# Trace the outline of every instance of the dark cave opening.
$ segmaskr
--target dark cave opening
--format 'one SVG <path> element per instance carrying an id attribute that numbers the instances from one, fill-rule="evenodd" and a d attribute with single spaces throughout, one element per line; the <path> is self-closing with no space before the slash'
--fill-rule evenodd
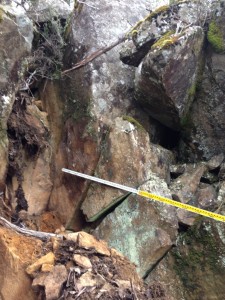
<path id="1" fill-rule="evenodd" d="M 152 143 L 157 144 L 158 144 L 164 148 L 168 149 L 169 150 L 177 150 L 180 140 L 181 136 L 181 132 L 177 131 L 165 126 L 158 122 L 158 121 L 155 120 L 150 122 L 153 123 L 155 128 L 153 134 L 150 134 L 150 136 Z"/>
<path id="2" fill-rule="evenodd" d="M 171 150 L 175 150 L 177 147 L 179 143 L 181 135 L 180 132 L 172 130 L 172 129 L 165 127 L 164 133 L 162 137 L 161 146 L 167 149 Z"/>

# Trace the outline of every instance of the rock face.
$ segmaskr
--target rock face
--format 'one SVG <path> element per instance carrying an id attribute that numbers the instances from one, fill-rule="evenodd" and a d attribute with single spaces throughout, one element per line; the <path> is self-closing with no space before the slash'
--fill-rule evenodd
<path id="1" fill-rule="evenodd" d="M 138 68 L 136 75 L 136 98 L 148 112 L 153 117 L 165 125 L 175 130 L 180 128 L 193 100 L 196 86 L 196 83 L 201 51 L 203 43 L 203 30 L 199 27 L 192 27 L 185 32 L 181 37 L 166 37 L 168 38 L 162 37 L 163 40 L 159 41 L 153 45 L 154 49 L 149 52 Z"/>
<path id="2" fill-rule="evenodd" d="M 54 17 L 56 18 L 63 19 L 67 19 L 71 13 L 72 9 L 66 1 L 54 0 L 50 0 L 42 1 L 36 0 L 38 1 L 33 1 L 28 5 L 30 5 L 28 14 L 30 18 L 36 22 L 47 22 L 50 20 L 52 21 Z M 72 5 L 72 0 L 71 3 Z"/>
<path id="3" fill-rule="evenodd" d="M 17 224 L 36 230 L 61 233 L 66 237 L 61 240 L 54 238 L 46 243 L 39 242 L 35 239 L 23 238 L 0 227 L 0 261 L 2 273 L 0 277 L 0 298 L 9 299 L 42 299 L 71 299 L 75 297 L 83 299 L 176 299 L 224 298 L 224 223 L 219 223 L 161 203 L 143 198 L 63 173 L 61 168 L 68 168 L 196 206 L 208 210 L 224 214 L 225 193 L 224 134 L 224 60 L 225 42 L 224 1 L 180 1 L 171 6 L 166 5 L 146 15 L 153 6 L 145 1 L 75 1 L 73 13 L 66 1 L 31 1 L 29 9 L 25 0 L 21 4 L 27 6 L 26 13 L 12 1 L 0 1 L 11 5 L 0 6 L 1 43 L 0 48 L 0 157 L 0 215 Z M 74 64 L 91 58 L 115 42 L 120 44 L 74 71 Z M 137 265 L 139 275 L 146 277 L 152 287 L 146 289 L 135 271 L 135 266 L 116 251 L 119 250 Z M 79 232 L 67 234 L 64 226 Z M 94 233 L 95 237 L 86 232 L 80 232 L 81 227 Z M 34 41 L 31 19 L 35 22 L 35 37 Z M 113 249 L 97 238 L 105 239 Z M 28 54 L 27 64 L 22 64 Z M 24 273 L 25 268 L 31 279 Z M 27 70 L 25 78 L 23 67 Z"/>
<path id="4" fill-rule="evenodd" d="M 0 6 L 0 29 L 1 33 L 0 40 L 1 47 L 0 60 L 1 61 L 0 68 L 0 88 L 1 92 L 0 99 L 0 155 L 1 162 L 0 167 L 0 182 L 4 181 L 6 174 L 8 160 L 7 156 L 8 148 L 8 141 L 6 132 L 7 126 L 7 121 L 15 99 L 15 92 L 18 86 L 19 79 L 22 78 L 23 73 L 21 67 L 22 59 L 30 53 L 33 34 L 33 29 L 30 21 L 24 14 L 9 12 L 6 6 Z"/>
<path id="5" fill-rule="evenodd" d="M 180 279 L 180 278 L 176 272 L 174 258 L 169 252 L 159 263 L 154 269 L 148 276 L 144 281 L 148 284 L 157 284 L 159 281 L 165 291 L 166 296 L 168 300 L 175 300 L 177 299 L 184 300 L 188 299 L 185 296 L 185 290 Z"/>
<path id="6" fill-rule="evenodd" d="M 130 33 L 133 41 L 133 46 L 130 41 L 124 48 L 120 55 L 123 62 L 137 66 L 140 62 L 135 79 L 136 98 L 148 112 L 152 117 L 158 120 L 165 125 L 175 130 L 179 130 L 190 107 L 194 97 L 202 53 L 204 35 L 201 27 L 197 26 L 185 27 L 183 23 L 192 23 L 197 24 L 198 18 L 195 5 L 190 2 L 183 2 L 175 5 L 171 7 L 167 6 L 161 8 L 152 13 L 146 18 L 135 26 Z M 188 17 L 184 13 L 185 9 L 189 11 Z M 145 52 L 149 47 L 151 47 L 151 51 Z M 177 23 L 176 19 L 180 19 L 179 23 Z M 141 60 L 145 55 L 145 59 Z"/>
<path id="7" fill-rule="evenodd" d="M 149 179 L 149 170 L 158 174 L 161 178 L 169 181 L 169 170 L 168 163 L 173 160 L 173 154 L 162 148 L 150 144 L 148 133 L 136 121 L 136 124 L 127 121 L 125 116 L 124 118 L 116 118 L 114 125 L 110 131 L 108 138 L 102 146 L 102 152 L 95 173 L 96 176 L 110 181 L 115 182 L 132 187 L 138 187 L 144 182 Z M 91 221 L 95 220 L 103 211 L 126 195 L 126 193 L 114 188 L 109 188 L 98 184 L 91 184 L 88 190 L 87 195 L 82 205 L 82 209 L 88 220 Z"/>
<path id="8" fill-rule="evenodd" d="M 177 226 L 176 211 L 174 208 L 162 205 L 158 203 L 153 203 L 138 196 L 133 196 L 131 195 L 112 213 L 107 216 L 96 230 L 95 232 L 97 236 L 107 241 L 111 247 L 114 247 L 120 251 L 125 255 L 133 262 L 137 265 L 138 272 L 142 277 L 146 275 L 158 261 L 172 246 L 174 244 L 177 233 Z M 153 193 L 160 194 L 165 196 L 171 198 L 167 185 L 157 177 L 149 174 L 150 181 L 143 185 L 141 189 L 150 191 Z"/>
<path id="9" fill-rule="evenodd" d="M 23 105 L 18 101 L 22 100 L 18 95 L 18 100 L 13 109 L 8 121 L 8 126 L 10 141 L 9 154 L 9 169 L 13 176 L 11 190 L 11 206 L 18 212 L 22 209 L 28 210 L 29 215 L 39 215 L 46 210 L 52 188 L 52 184 L 50 176 L 51 147 L 49 141 L 49 126 L 47 120 L 47 116 L 45 112 L 41 112 L 35 104 Z M 29 156 L 34 158 L 31 162 L 28 158 Z M 23 146 L 20 146 L 21 139 L 23 142 Z"/>
<path id="10" fill-rule="evenodd" d="M 201 9 L 199 9 L 199 5 L 190 1 L 172 1 L 177 3 L 173 5 L 164 5 L 160 7 L 141 20 L 133 27 L 129 33 L 131 39 L 125 42 L 120 52 L 120 57 L 123 62 L 131 65 L 138 66 L 141 61 L 149 51 L 151 46 L 155 43 L 156 40 L 161 40 L 160 45 L 167 46 L 175 42 L 180 38 L 180 34 L 187 28 L 184 24 L 192 24 L 192 26 L 200 25 L 204 25 L 206 14 L 210 14 L 210 3 L 207 1 L 201 4 Z M 217 7 L 213 9 L 217 10 Z M 158 42 L 156 45 L 159 46 Z"/>
<path id="11" fill-rule="evenodd" d="M 203 66 L 203 73 L 200 79 L 200 83 L 197 90 L 196 98 L 187 119 L 186 137 L 181 145 L 181 149 L 184 155 L 190 154 L 191 160 L 200 158 L 208 159 L 217 154 L 224 153 L 224 129 L 225 127 L 223 115 L 224 109 L 224 64 L 225 57 L 223 53 L 223 47 L 225 39 L 224 30 L 224 17 L 225 19 L 224 9 L 218 4 L 217 11 L 217 16 L 216 21 L 211 21 L 209 25 L 208 38 L 209 43 L 205 55 L 205 62 Z"/>
<path id="12" fill-rule="evenodd" d="M 214 155 L 219 154 L 224 151 L 224 140 L 223 129 L 225 126 L 223 117 L 224 105 L 224 93 L 221 81 L 221 77 L 224 72 L 223 68 L 225 56 L 222 54 L 212 53 L 210 49 L 207 58 L 201 83 L 199 90 L 196 96 L 197 100 L 194 102 L 188 118 L 188 127 L 185 142 L 182 146 L 182 143 L 180 149 L 190 153 L 190 148 L 192 145 L 192 153 L 191 158 L 194 159 L 201 157 L 208 159 Z M 189 141 L 194 141 L 191 143 L 187 141 Z"/>
<path id="13" fill-rule="evenodd" d="M 124 115 L 134 116 L 142 120 L 144 124 L 149 124 L 148 116 L 141 110 L 135 110 L 136 104 L 133 97 L 134 79 L 134 68 L 125 65 L 117 58 L 120 45 L 106 54 L 101 56 L 83 68 L 77 70 L 64 77 L 63 83 L 61 87 L 61 96 L 63 100 L 64 115 L 67 120 L 62 133 L 63 138 L 57 151 L 56 162 L 54 163 L 55 179 L 53 190 L 50 200 L 50 208 L 57 206 L 60 217 L 64 223 L 68 223 L 69 227 L 75 230 L 79 230 L 83 224 L 79 220 L 81 204 L 87 191 L 87 186 L 84 181 L 74 177 L 62 175 L 61 168 L 66 167 L 88 174 L 93 174 L 98 164 L 100 154 L 103 158 L 103 148 L 110 129 L 116 117 L 120 117 Z M 74 14 L 67 32 L 67 46 L 64 59 L 64 68 L 68 69 L 82 59 L 117 40 L 126 33 L 130 26 L 145 16 L 147 6 L 146 1 L 130 1 L 129 4 L 125 1 L 109 3 L 104 0 L 98 2 L 90 1 L 87 5 L 76 2 Z M 65 199 L 65 205 L 59 204 L 61 198 Z M 107 202 L 113 200 L 108 198 Z"/>
<path id="14" fill-rule="evenodd" d="M 201 221 L 180 238 L 177 249 L 176 249 L 171 253 L 175 259 L 174 267 L 184 286 L 184 299 L 197 299 L 201 297 L 211 299 L 223 299 L 225 295 L 224 285 L 221 280 L 222 276 L 224 276 L 223 258 L 224 254 L 224 228 L 223 223 L 207 220 L 205 221 Z M 192 286 L 191 291 L 186 287 Z M 202 278 L 204 272 L 205 279 Z"/>

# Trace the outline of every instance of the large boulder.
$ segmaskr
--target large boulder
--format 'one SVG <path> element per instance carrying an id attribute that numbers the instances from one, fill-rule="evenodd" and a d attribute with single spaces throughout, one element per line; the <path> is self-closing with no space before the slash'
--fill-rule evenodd
<path id="1" fill-rule="evenodd" d="M 174 269 L 182 284 L 180 288 L 184 295 L 184 299 L 223 299 L 225 295 L 224 283 L 224 276 L 225 272 L 224 263 L 224 223 L 220 222 L 216 222 L 213 220 L 200 220 L 186 232 L 181 235 L 177 243 L 177 247 L 171 252 L 174 260 L 168 261 L 166 274 L 172 273 L 168 270 Z"/>
<path id="2" fill-rule="evenodd" d="M 225 92 L 223 83 L 225 71 L 225 54 L 212 52 L 212 49 L 208 48 L 204 70 L 200 84 L 196 96 L 196 101 L 194 101 L 193 105 L 186 119 L 185 124 L 186 128 L 184 138 L 180 145 L 181 157 L 190 157 L 191 160 L 205 159 L 207 160 L 217 154 L 224 153 L 225 142 L 224 129 L 225 129 L 224 114 L 225 107 L 224 104 L 224 98 Z M 222 33 L 223 31 L 222 27 L 221 26 Z"/>
<path id="3" fill-rule="evenodd" d="M 194 102 L 188 114 L 184 123 L 185 130 L 184 137 L 180 145 L 181 158 L 185 158 L 189 157 L 190 160 L 206 159 L 207 160 L 213 156 L 224 152 L 225 141 L 224 134 L 225 123 L 224 120 L 224 112 L 225 108 L 224 103 L 224 87 L 225 61 L 224 48 L 225 42 L 224 25 L 225 15 L 223 5 L 224 7 L 224 1 L 215 1 L 215 6 L 212 12 L 217 15 L 209 21 L 207 36 L 207 46 L 205 52 L 205 60 L 202 66 L 202 73 L 198 80 L 198 83 Z"/>
<path id="4" fill-rule="evenodd" d="M 77 230 L 81 228 L 79 221 L 80 207 L 87 189 L 87 184 L 81 179 L 62 174 L 61 169 L 65 167 L 92 175 L 96 168 L 103 147 L 104 141 L 108 135 L 109 128 L 116 117 L 126 115 L 137 115 L 145 124 L 149 123 L 148 117 L 142 110 L 136 109 L 136 104 L 133 98 L 134 78 L 134 68 L 124 65 L 119 59 L 118 50 L 122 46 L 118 45 L 106 54 L 102 55 L 84 67 L 65 75 L 58 91 L 64 107 L 64 117 L 66 121 L 62 133 L 62 138 L 56 150 L 57 154 L 54 164 L 55 183 L 49 204 L 51 208 L 57 206 L 59 214 L 65 224 L 73 216 L 73 229 Z M 93 0 L 87 3 L 76 2 L 73 17 L 66 30 L 67 44 L 65 51 L 64 68 L 68 69 L 81 60 L 117 40 L 126 33 L 130 26 L 145 16 L 147 5 L 145 0 L 137 2 L 133 0 L 128 3 L 124 0 L 109 2 L 102 0 L 97 3 Z M 65 200 L 60 204 L 60 198 Z"/>
<path id="5" fill-rule="evenodd" d="M 135 81 L 136 85 L 136 98 L 148 112 L 152 116 L 163 124 L 175 130 L 179 130 L 194 98 L 196 86 L 197 76 L 201 59 L 201 53 L 204 37 L 203 30 L 199 27 L 194 26 L 185 30 L 182 34 L 174 35 L 170 32 L 166 34 L 157 42 L 153 46 L 138 68 Z"/>
<path id="6" fill-rule="evenodd" d="M 124 116 L 123 118 L 116 118 L 108 137 L 102 145 L 101 155 L 95 173 L 96 176 L 114 182 L 136 188 L 149 179 L 149 171 L 155 172 L 161 178 L 169 182 L 169 163 L 173 161 L 173 156 L 170 151 L 150 143 L 148 134 L 141 125 L 131 118 L 127 121 L 129 118 Z M 103 212 L 126 196 L 127 193 L 114 188 L 105 187 L 104 185 L 95 184 L 91 183 L 84 201 L 81 208 L 88 221 L 93 221 L 100 216 Z"/>
<path id="7" fill-rule="evenodd" d="M 192 1 L 168 1 L 153 11 L 143 19 L 140 19 L 128 33 L 128 40 L 124 43 L 120 52 L 120 57 L 123 62 L 130 65 L 138 66 L 141 61 L 155 42 L 160 39 L 169 32 L 179 34 L 186 28 L 193 26 L 205 25 L 205 16 L 210 14 L 210 3 L 206 1 L 199 6 L 199 4 Z M 175 4 L 169 6 L 169 2 L 178 2 Z M 168 45 L 168 34 L 166 40 Z M 176 35 L 174 39 L 176 39 Z"/>
<path id="8" fill-rule="evenodd" d="M 126 256 L 137 265 L 138 272 L 142 277 L 147 275 L 148 273 L 173 245 L 176 239 L 178 225 L 175 208 L 158 202 L 153 202 L 150 200 L 143 199 L 142 197 L 130 195 L 121 205 L 116 208 L 114 212 L 109 214 L 96 229 L 95 234 L 99 237 L 107 241 L 111 247 L 114 247 Z M 151 191 L 152 193 L 159 194 L 166 197 L 171 198 L 170 192 L 165 182 L 154 174 L 148 173 L 149 181 L 140 187 L 143 190 Z"/>

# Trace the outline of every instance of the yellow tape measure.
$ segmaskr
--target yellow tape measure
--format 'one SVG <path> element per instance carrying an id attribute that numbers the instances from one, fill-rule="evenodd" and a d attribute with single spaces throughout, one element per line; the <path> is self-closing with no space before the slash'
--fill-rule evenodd
<path id="1" fill-rule="evenodd" d="M 212 218 L 219 221 L 225 222 L 225 216 L 202 209 L 198 208 L 197 207 L 182 203 L 171 199 L 156 195 L 145 191 L 140 190 L 139 189 L 137 194 L 144 197 L 156 200 L 160 202 L 168 204 L 185 210 L 211 218 Z"/>
<path id="2" fill-rule="evenodd" d="M 106 180 L 93 176 L 92 176 L 75 171 L 63 168 L 62 171 L 73 175 L 77 176 L 100 183 L 106 185 L 119 189 L 127 191 L 138 195 L 144 197 L 151 199 L 180 208 L 194 213 L 214 219 L 220 221 L 225 222 L 225 216 L 202 209 L 196 207 L 191 205 L 186 204 L 167 198 L 150 193 L 149 192 L 136 189 Z"/>

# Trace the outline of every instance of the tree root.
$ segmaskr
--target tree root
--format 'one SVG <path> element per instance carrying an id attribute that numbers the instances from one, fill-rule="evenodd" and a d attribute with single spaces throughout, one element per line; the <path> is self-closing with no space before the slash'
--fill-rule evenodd
<path id="1" fill-rule="evenodd" d="M 26 229 L 27 228 L 22 228 L 13 224 L 4 218 L 2 217 L 0 217 L 0 224 L 5 227 L 12 230 L 24 235 L 37 238 L 45 241 L 53 237 L 60 238 L 62 239 L 63 237 L 63 235 L 38 231 Z"/>

